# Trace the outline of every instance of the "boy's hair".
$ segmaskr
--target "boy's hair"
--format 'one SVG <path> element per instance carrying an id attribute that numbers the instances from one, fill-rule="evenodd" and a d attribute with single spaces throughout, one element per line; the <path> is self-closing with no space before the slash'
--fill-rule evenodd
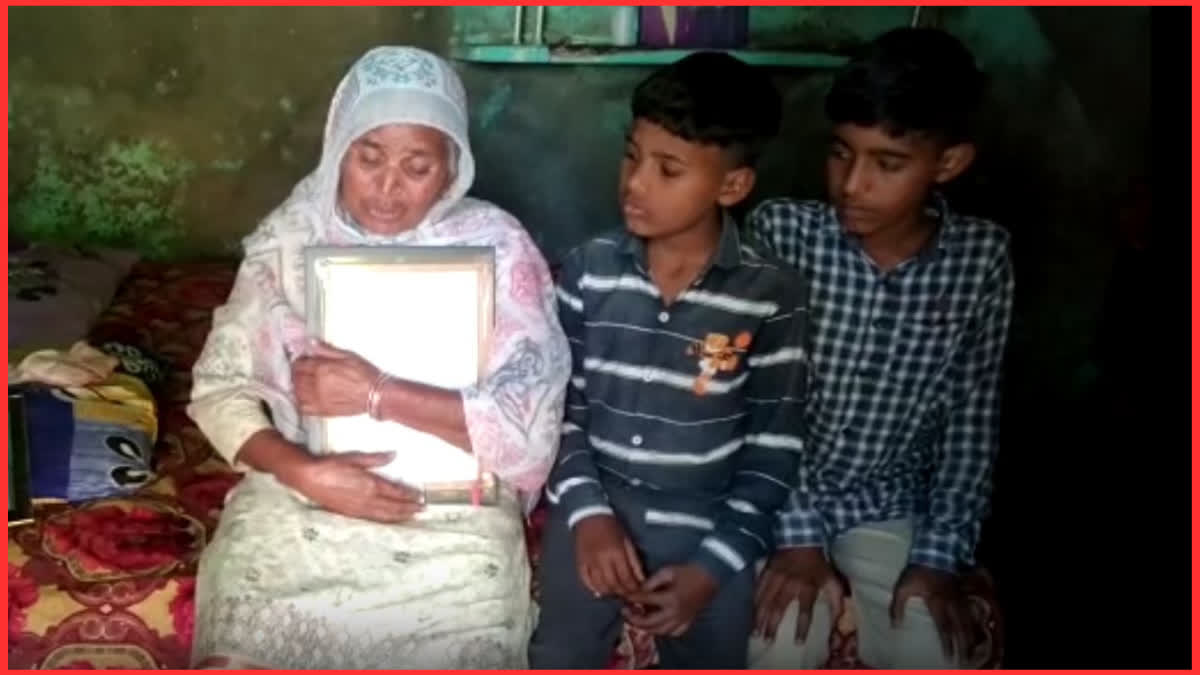
<path id="1" fill-rule="evenodd" d="M 865 127 L 881 126 L 891 136 L 901 136 L 910 132 L 929 135 L 950 144 L 972 140 L 975 114 L 983 97 L 985 77 L 976 67 L 973 56 L 961 42 L 946 32 L 931 28 L 900 28 L 887 32 L 871 42 L 838 73 L 825 101 L 826 116 L 833 124 L 850 123 Z"/>
<path id="2" fill-rule="evenodd" d="M 779 130 L 782 105 L 780 95 L 768 77 L 760 70 L 724 52 L 697 52 L 657 70 L 636 87 L 631 104 L 633 118 L 649 121 L 690 142 L 718 146 L 729 152 L 738 166 L 753 166 L 758 160 L 766 144 Z"/>

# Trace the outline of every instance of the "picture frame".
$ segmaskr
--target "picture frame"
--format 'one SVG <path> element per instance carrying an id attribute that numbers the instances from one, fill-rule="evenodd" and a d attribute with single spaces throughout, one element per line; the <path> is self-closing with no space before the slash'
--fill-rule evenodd
<path id="1" fill-rule="evenodd" d="M 8 497 L 9 501 L 8 520 L 10 526 L 26 523 L 33 519 L 32 487 L 31 478 L 27 422 L 24 397 L 21 393 L 10 389 L 8 399 L 9 444 L 8 449 Z"/>
<path id="2" fill-rule="evenodd" d="M 495 304 L 495 255 L 490 247 L 442 246 L 366 246 L 332 247 L 317 246 L 305 248 L 307 321 L 309 333 L 338 348 L 354 352 L 395 378 L 458 391 L 477 383 L 485 371 L 494 326 Z M 494 476 L 482 474 L 475 456 L 440 438 L 393 421 L 378 421 L 365 414 L 349 417 L 305 419 L 310 451 L 317 453 L 394 451 L 395 460 L 375 472 L 390 479 L 421 489 L 426 504 L 493 504 L 498 498 L 499 485 Z"/>

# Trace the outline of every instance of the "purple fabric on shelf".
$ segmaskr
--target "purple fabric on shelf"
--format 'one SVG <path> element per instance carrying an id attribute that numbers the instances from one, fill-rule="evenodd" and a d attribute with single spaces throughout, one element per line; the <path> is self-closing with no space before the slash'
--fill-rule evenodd
<path id="1" fill-rule="evenodd" d="M 749 7 L 641 7 L 640 13 L 639 44 L 644 47 L 659 48 L 695 48 L 734 49 L 743 47 L 747 44 Z"/>

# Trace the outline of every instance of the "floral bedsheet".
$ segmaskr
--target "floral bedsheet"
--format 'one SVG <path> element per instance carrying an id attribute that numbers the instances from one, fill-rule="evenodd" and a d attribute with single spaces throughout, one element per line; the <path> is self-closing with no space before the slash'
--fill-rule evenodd
<path id="1" fill-rule="evenodd" d="M 34 523 L 9 528 L 9 668 L 186 668 L 192 636 L 195 563 L 216 521 L 226 492 L 238 479 L 227 464 L 213 456 L 210 448 L 184 411 L 190 389 L 190 368 L 206 337 L 213 308 L 222 302 L 231 287 L 235 268 L 221 264 L 170 265 L 145 263 L 136 265 L 91 332 L 92 343 L 114 341 L 140 346 L 167 361 L 172 371 L 159 392 L 160 435 L 155 450 L 156 479 L 130 498 L 101 500 L 73 506 L 57 504 L 38 505 Z"/>
<path id="2" fill-rule="evenodd" d="M 102 500 L 71 506 L 56 504 L 38 505 L 35 522 L 9 529 L 9 668 L 76 669 L 83 668 L 174 669 L 187 668 L 193 632 L 195 564 L 217 522 L 224 497 L 239 477 L 217 456 L 184 411 L 190 390 L 190 369 L 206 338 L 213 309 L 224 301 L 234 279 L 235 267 L 225 264 L 137 264 L 91 332 L 92 342 L 118 341 L 151 351 L 169 364 L 171 373 L 159 392 L 160 436 L 155 449 L 156 479 L 132 497 Z M 999 667 L 1002 649 L 1000 625 L 989 578 L 983 572 L 972 577 L 974 606 L 987 626 L 988 639 L 972 666 Z M 652 665 L 656 659 L 652 637 L 627 628 L 614 652 L 612 668 L 638 668 Z M 853 616 L 843 616 L 831 640 L 830 668 L 857 668 Z M 539 530 L 544 514 L 539 511 L 531 516 L 528 538 L 535 563 Z"/>

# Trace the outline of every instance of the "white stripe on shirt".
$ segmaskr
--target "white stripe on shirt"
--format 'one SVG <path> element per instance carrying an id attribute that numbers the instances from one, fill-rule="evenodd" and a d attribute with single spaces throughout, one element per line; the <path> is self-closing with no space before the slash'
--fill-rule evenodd
<path id="1" fill-rule="evenodd" d="M 756 515 L 760 513 L 758 509 L 751 503 L 745 500 L 734 498 L 729 498 L 725 503 L 731 508 L 742 513 Z"/>
<path id="2" fill-rule="evenodd" d="M 701 541 L 701 547 L 712 553 L 736 571 L 742 570 L 746 565 L 746 561 L 733 549 L 723 542 L 712 537 L 707 537 Z"/>
<path id="3" fill-rule="evenodd" d="M 756 540 L 763 550 L 767 550 L 769 548 L 764 540 L 759 536 L 753 532 L 743 527 L 739 526 L 738 531 Z"/>
<path id="4" fill-rule="evenodd" d="M 678 465 L 695 466 L 707 464 L 722 460 L 736 452 L 743 444 L 743 439 L 738 438 L 703 453 L 664 452 L 639 448 L 633 448 L 608 441 L 591 434 L 589 441 L 596 450 L 613 457 L 635 463 L 680 466 Z"/>
<path id="5" fill-rule="evenodd" d="M 764 318 L 771 316 L 779 310 L 779 306 L 774 302 L 748 300 L 731 295 L 692 288 L 679 295 L 676 300 L 723 310 L 732 313 Z M 610 292 L 615 290 L 634 291 L 656 298 L 661 297 L 657 287 L 652 283 L 635 275 L 600 276 L 585 272 L 579 279 L 578 288 L 604 292 Z"/>
<path id="6" fill-rule="evenodd" d="M 578 285 L 580 289 L 608 292 L 615 290 L 636 291 L 656 298 L 660 297 L 656 287 L 644 279 L 631 275 L 609 276 L 599 276 L 589 273 L 585 273 L 579 278 Z"/>
<path id="7" fill-rule="evenodd" d="M 576 523 L 585 518 L 598 515 L 614 515 L 611 507 L 604 505 L 595 505 L 581 508 L 571 513 L 567 520 L 568 528 L 573 528 Z"/>
<path id="8" fill-rule="evenodd" d="M 787 347 L 770 353 L 752 356 L 747 359 L 747 362 L 750 367 L 764 367 L 793 362 L 805 362 L 807 359 L 807 354 L 804 349 L 797 347 Z"/>
<path id="9" fill-rule="evenodd" d="M 779 434 L 767 434 L 751 434 L 746 436 L 746 442 L 762 447 L 800 451 L 804 451 L 804 444 L 802 439 L 794 436 Z"/>
<path id="10" fill-rule="evenodd" d="M 804 404 L 807 402 L 803 399 L 790 397 L 785 397 L 773 399 L 764 399 L 758 398 L 746 397 L 743 399 L 747 404 L 760 405 L 800 404 Z"/>
<path id="11" fill-rule="evenodd" d="M 571 295 L 560 286 L 556 286 L 556 291 L 559 298 L 570 307 L 577 312 L 583 312 L 583 303 L 582 299 Z"/>
<path id="12" fill-rule="evenodd" d="M 650 420 L 678 426 L 698 426 L 735 421 L 744 417 L 748 414 L 743 412 L 727 416 L 690 421 L 683 421 L 650 414 L 623 410 L 615 407 L 599 399 L 594 399 L 592 403 L 617 415 Z"/>
<path id="13" fill-rule="evenodd" d="M 735 473 L 742 475 L 750 475 L 775 484 L 780 486 L 791 491 L 792 487 L 789 484 L 770 475 L 762 472 L 750 470 L 740 470 Z"/>
<path id="14" fill-rule="evenodd" d="M 780 321 L 790 320 L 796 312 L 807 312 L 807 308 L 797 308 L 796 310 L 771 317 L 765 320 L 764 323 L 772 323 Z"/>
<path id="15" fill-rule="evenodd" d="M 692 288 L 679 295 L 678 300 L 720 309 L 728 312 L 753 316 L 762 318 L 771 316 L 779 310 L 779 306 L 775 302 L 746 300 L 735 296 L 696 289 Z"/>
<path id="16" fill-rule="evenodd" d="M 616 376 L 627 380 L 648 383 L 658 382 L 687 391 L 692 391 L 697 377 L 651 366 L 643 366 L 622 362 L 604 360 L 588 356 L 584 361 L 584 369 Z M 706 394 L 725 394 L 742 386 L 748 378 L 749 372 L 744 372 L 739 376 L 731 380 L 713 380 L 708 383 Z"/>
<path id="17" fill-rule="evenodd" d="M 578 449 L 561 456 L 558 460 L 557 464 L 560 466 L 564 464 L 571 459 L 579 455 L 587 455 L 591 451 L 587 449 Z"/>
<path id="18" fill-rule="evenodd" d="M 663 335 L 678 339 L 690 345 L 698 341 L 694 338 L 687 335 L 655 328 L 626 323 L 603 321 L 585 321 L 584 326 L 588 328 L 598 327 L 603 328 L 617 328 L 630 331 L 650 334 Z"/>
<path id="19" fill-rule="evenodd" d="M 686 513 L 678 512 L 647 509 L 645 513 L 645 520 L 647 524 L 690 527 L 711 532 L 715 527 L 714 522 L 710 519 Z"/>
<path id="20" fill-rule="evenodd" d="M 585 476 L 578 476 L 565 479 L 557 484 L 556 489 L 548 487 L 546 491 L 547 500 L 552 504 L 557 504 L 565 493 L 571 489 L 588 483 L 599 484 L 597 480 L 593 478 Z"/>

